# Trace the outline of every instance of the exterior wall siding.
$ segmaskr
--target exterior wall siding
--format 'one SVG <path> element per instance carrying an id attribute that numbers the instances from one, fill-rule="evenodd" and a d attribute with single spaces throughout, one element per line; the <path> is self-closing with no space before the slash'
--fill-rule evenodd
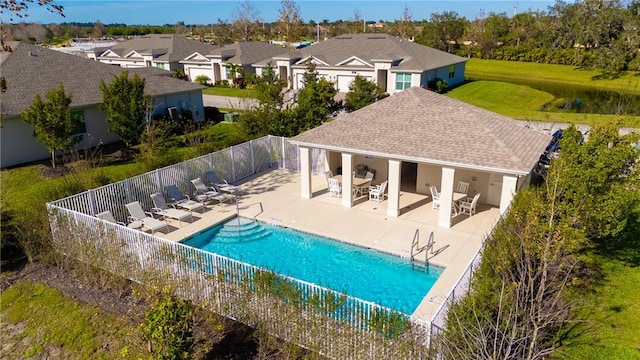
<path id="1" fill-rule="evenodd" d="M 49 159 L 51 156 L 45 146 L 36 141 L 33 135 L 33 128 L 22 120 L 19 116 L 3 118 L 0 130 L 0 167 L 3 168 L 40 160 Z M 118 136 L 110 132 L 105 113 L 96 105 L 84 108 L 71 108 L 75 110 L 83 110 L 84 114 L 87 134 L 83 134 L 83 141 L 78 145 L 77 149 L 87 149 L 101 144 L 109 144 L 119 140 Z M 178 109 L 191 110 L 195 121 L 204 121 L 204 108 L 201 90 L 191 91 L 192 92 L 155 97 L 156 113 L 162 113 L 170 106 L 174 106 Z"/>

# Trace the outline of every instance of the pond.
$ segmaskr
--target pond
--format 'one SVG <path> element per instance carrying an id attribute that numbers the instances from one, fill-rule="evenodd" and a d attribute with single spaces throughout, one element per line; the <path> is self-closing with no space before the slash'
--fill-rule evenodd
<path id="1" fill-rule="evenodd" d="M 554 100 L 541 107 L 540 111 L 559 112 L 584 113 L 628 115 L 640 116 L 640 96 L 623 93 L 592 88 L 592 87 L 570 84 L 550 82 L 533 79 L 479 78 L 470 78 L 466 80 L 480 80 L 501 81 L 515 84 L 528 86 L 535 89 L 547 92 L 555 96 Z"/>

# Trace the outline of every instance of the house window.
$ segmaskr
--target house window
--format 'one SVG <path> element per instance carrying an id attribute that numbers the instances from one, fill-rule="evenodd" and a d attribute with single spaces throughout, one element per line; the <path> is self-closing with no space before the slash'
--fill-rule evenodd
<path id="1" fill-rule="evenodd" d="M 449 67 L 449 71 L 448 78 L 452 78 L 455 77 L 455 67 L 454 65 L 450 65 Z"/>
<path id="2" fill-rule="evenodd" d="M 88 131 L 86 131 L 86 126 L 84 114 L 84 111 L 80 110 L 75 110 L 71 112 L 71 116 L 74 121 L 79 121 L 76 126 L 72 133 L 72 136 L 83 134 L 84 134 Z"/>
<path id="3" fill-rule="evenodd" d="M 228 66 L 225 67 L 226 71 L 226 79 L 232 80 L 231 79 L 231 68 Z"/>
<path id="4" fill-rule="evenodd" d="M 163 63 L 156 63 L 156 67 L 160 69 L 164 69 L 163 70 L 165 69 L 165 64 Z"/>
<path id="5" fill-rule="evenodd" d="M 411 87 L 411 75 L 413 74 L 407 73 L 397 73 L 396 76 L 396 90 L 403 90 L 407 89 Z"/>

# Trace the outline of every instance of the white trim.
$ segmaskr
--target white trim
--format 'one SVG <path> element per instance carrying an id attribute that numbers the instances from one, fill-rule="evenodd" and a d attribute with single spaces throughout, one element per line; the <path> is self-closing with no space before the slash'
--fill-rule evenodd
<path id="1" fill-rule="evenodd" d="M 315 148 L 319 148 L 331 151 L 342 152 L 346 152 L 359 155 L 368 155 L 376 157 L 380 157 L 390 159 L 397 159 L 403 161 L 430 164 L 444 166 L 454 167 L 458 169 L 463 169 L 487 172 L 498 172 L 510 175 L 518 175 L 527 176 L 531 171 L 520 171 L 512 169 L 490 167 L 488 166 L 482 166 L 438 160 L 426 158 L 422 158 L 393 154 L 384 153 L 372 151 L 365 151 L 358 149 L 354 149 L 321 145 L 316 143 L 310 144 L 312 143 L 301 142 L 290 139 L 290 142 L 295 145 L 304 146 Z"/>
<path id="2" fill-rule="evenodd" d="M 293 64 L 294 65 L 305 65 L 305 64 L 308 59 L 312 61 L 315 64 L 319 64 L 317 63 L 323 64 L 326 66 L 332 67 L 331 66 L 331 65 L 323 61 L 312 55 L 310 55 L 308 56 L 303 58 Z"/>
<path id="3" fill-rule="evenodd" d="M 356 60 L 362 63 L 367 65 L 369 67 L 374 67 L 373 64 L 370 63 L 356 56 L 352 56 L 336 64 L 335 66 L 342 66 L 345 64 L 354 60 Z"/>

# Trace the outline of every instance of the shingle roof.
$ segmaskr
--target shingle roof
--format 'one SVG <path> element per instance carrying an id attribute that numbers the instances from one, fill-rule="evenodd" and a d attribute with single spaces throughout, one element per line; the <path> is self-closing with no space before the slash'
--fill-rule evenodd
<path id="1" fill-rule="evenodd" d="M 440 68 L 444 66 L 465 62 L 465 58 L 405 40 L 388 34 L 344 34 L 295 51 L 300 59 L 312 56 L 333 66 L 353 56 L 370 63 L 374 60 L 386 60 L 393 61 L 402 60 L 391 69 L 421 72 L 425 70 Z M 282 51 L 281 55 L 287 53 Z"/>
<path id="2" fill-rule="evenodd" d="M 153 54 L 155 60 L 160 60 L 170 62 L 177 62 L 196 52 L 205 54 L 214 49 L 214 46 L 200 41 L 189 39 L 173 34 L 151 34 L 137 37 L 136 37 L 108 48 L 122 56 L 132 51 L 136 51 L 140 53 L 146 53 Z"/>
<path id="3" fill-rule="evenodd" d="M 275 56 L 280 54 L 284 51 L 282 47 L 263 42 L 255 41 L 249 42 L 237 42 L 211 51 L 205 55 L 212 56 L 230 56 L 230 58 L 224 61 L 235 64 L 252 64 L 270 59 Z"/>
<path id="4" fill-rule="evenodd" d="M 7 91 L 0 93 L 0 112 L 5 116 L 18 114 L 31 104 L 36 94 L 43 96 L 62 82 L 66 92 L 72 94 L 72 107 L 92 105 L 102 103 L 102 93 L 99 88 L 100 80 L 104 79 L 108 83 L 117 75 L 127 70 L 118 66 L 109 65 L 85 58 L 35 46 L 30 44 L 15 42 L 10 42 L 12 52 L 0 51 L 0 69 L 7 82 Z M 205 87 L 182 80 L 171 78 L 171 72 L 153 68 L 128 69 L 131 76 L 135 73 L 146 80 L 145 91 L 151 95 L 171 94 L 197 90 Z"/>
<path id="5" fill-rule="evenodd" d="M 524 175 L 529 173 L 550 141 L 550 136 L 521 126 L 512 119 L 418 87 L 414 87 L 384 99 L 352 113 L 346 114 L 291 139 L 293 143 L 314 147 L 419 162 Z"/>

